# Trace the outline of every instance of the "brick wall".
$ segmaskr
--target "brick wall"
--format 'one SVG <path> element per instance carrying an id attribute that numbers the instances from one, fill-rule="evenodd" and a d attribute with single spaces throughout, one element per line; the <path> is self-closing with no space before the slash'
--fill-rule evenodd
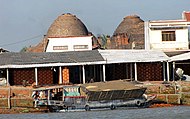
<path id="1" fill-rule="evenodd" d="M 38 84 L 41 85 L 53 84 L 53 70 L 52 72 L 51 68 L 47 67 L 49 68 L 38 68 Z"/>
<path id="2" fill-rule="evenodd" d="M 138 71 L 137 76 L 139 81 L 162 81 L 163 79 L 163 70 L 162 63 L 138 63 L 137 66 L 137 73 Z"/>
<path id="3" fill-rule="evenodd" d="M 28 82 L 28 84 L 31 84 L 35 82 L 35 72 L 34 68 L 27 68 L 23 69 L 10 69 L 10 85 L 23 85 L 23 82 L 24 80 Z"/>

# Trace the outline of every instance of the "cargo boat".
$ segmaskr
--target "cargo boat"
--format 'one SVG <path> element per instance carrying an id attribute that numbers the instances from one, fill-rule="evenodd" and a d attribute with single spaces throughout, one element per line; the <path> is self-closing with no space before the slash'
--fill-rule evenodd
<path id="1" fill-rule="evenodd" d="M 150 100 L 145 97 L 144 94 L 147 88 L 143 87 L 135 86 L 134 83 L 123 80 L 115 80 L 117 81 L 99 82 L 91 83 L 75 85 L 65 85 L 53 86 L 43 87 L 37 88 L 32 91 L 34 91 L 32 96 L 34 97 L 35 107 L 47 107 L 51 111 L 71 111 L 71 110 L 75 111 L 79 110 L 88 111 L 95 109 L 99 109 L 108 108 L 113 109 L 111 110 L 121 107 L 148 107 L 149 103 Z"/>

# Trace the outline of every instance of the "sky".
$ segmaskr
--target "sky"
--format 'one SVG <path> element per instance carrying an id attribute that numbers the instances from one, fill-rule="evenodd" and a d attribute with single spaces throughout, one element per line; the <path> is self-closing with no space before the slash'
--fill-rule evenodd
<path id="1" fill-rule="evenodd" d="M 22 48 L 36 45 L 42 40 L 43 36 L 47 34 L 48 29 L 55 19 L 59 16 L 65 13 L 70 13 L 75 15 L 84 23 L 88 30 L 96 36 L 99 34 L 106 34 L 111 36 L 124 17 L 131 15 L 138 15 L 141 19 L 145 21 L 152 20 L 172 20 L 181 19 L 182 13 L 184 11 L 190 11 L 190 0 L 0 0 L 0 47 L 7 50 L 15 52 L 19 52 Z"/>

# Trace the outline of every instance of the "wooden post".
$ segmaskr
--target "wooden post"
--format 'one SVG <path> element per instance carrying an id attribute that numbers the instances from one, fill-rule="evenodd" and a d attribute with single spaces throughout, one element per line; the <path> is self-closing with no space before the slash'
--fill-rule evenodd
<path id="1" fill-rule="evenodd" d="M 82 68 L 83 72 L 82 70 L 83 74 L 83 84 L 85 84 L 85 69 L 83 64 Z"/>
<path id="2" fill-rule="evenodd" d="M 107 81 L 106 80 L 105 71 L 105 63 L 103 66 L 103 82 Z"/>
<path id="3" fill-rule="evenodd" d="M 165 62 L 163 62 L 163 75 L 164 81 L 166 81 L 166 77 L 165 66 Z"/>
<path id="4" fill-rule="evenodd" d="M 134 65 L 135 69 L 135 81 L 137 81 L 137 66 L 136 61 Z"/>
<path id="5" fill-rule="evenodd" d="M 173 81 L 175 81 L 175 62 L 173 62 Z"/>
<path id="6" fill-rule="evenodd" d="M 38 77 L 37 72 L 37 68 L 35 68 L 35 75 L 36 87 L 38 84 Z"/>
<path id="7" fill-rule="evenodd" d="M 11 87 L 9 85 L 8 96 L 8 108 L 11 109 Z"/>
<path id="8" fill-rule="evenodd" d="M 48 99 L 48 104 L 49 106 L 50 102 L 51 96 L 50 98 L 51 94 L 50 90 L 48 90 L 48 94 L 47 101 Z"/>
<path id="9" fill-rule="evenodd" d="M 9 70 L 8 69 L 6 70 L 7 74 L 7 86 L 10 86 L 9 79 Z"/>
<path id="10" fill-rule="evenodd" d="M 63 83 L 62 76 L 62 67 L 60 65 L 59 70 L 59 84 L 62 84 Z"/>

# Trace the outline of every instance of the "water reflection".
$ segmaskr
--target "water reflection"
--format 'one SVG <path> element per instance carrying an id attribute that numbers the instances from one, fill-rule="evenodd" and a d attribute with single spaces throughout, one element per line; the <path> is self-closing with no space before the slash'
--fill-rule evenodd
<path id="1" fill-rule="evenodd" d="M 178 106 L 174 107 L 170 107 L 158 108 L 153 108 L 135 109 L 126 109 L 108 110 L 97 111 L 79 112 L 71 112 L 57 113 L 53 113 L 35 114 L 2 114 L 0 115 L 0 119 L 188 119 L 190 116 L 190 107 L 188 106 Z"/>

